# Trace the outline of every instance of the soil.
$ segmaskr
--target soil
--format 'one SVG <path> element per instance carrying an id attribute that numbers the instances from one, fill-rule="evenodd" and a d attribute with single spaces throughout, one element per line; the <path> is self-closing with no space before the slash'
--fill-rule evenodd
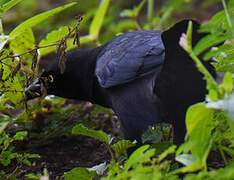
<path id="1" fill-rule="evenodd" d="M 110 158 L 110 155 L 105 144 L 95 139 L 86 136 L 74 135 L 71 134 L 71 130 L 74 125 L 81 122 L 86 125 L 89 124 L 90 128 L 104 131 L 115 136 L 119 136 L 119 123 L 112 111 L 106 114 L 102 110 L 93 116 L 91 112 L 100 107 L 89 103 L 85 103 L 73 101 L 65 101 L 63 106 L 67 108 L 71 106 L 76 107 L 81 111 L 75 111 L 67 118 L 55 120 L 50 118 L 55 113 L 48 109 L 48 111 L 41 114 L 37 114 L 37 118 L 33 119 L 32 126 L 28 132 L 26 140 L 15 143 L 15 152 L 22 154 L 25 153 L 36 154 L 40 155 L 40 158 L 30 159 L 32 166 L 28 166 L 24 165 L 20 167 L 16 174 L 19 180 L 26 180 L 25 175 L 32 173 L 37 174 L 43 174 L 43 170 L 46 168 L 49 174 L 50 180 L 57 180 L 64 179 L 63 174 L 77 167 L 92 167 L 104 162 L 109 162 Z M 16 166 L 16 162 L 12 161 L 11 165 L 6 168 L 0 166 L 5 172 L 9 173 L 13 172 Z M 15 126 L 8 128 L 8 134 L 15 134 L 15 132 L 20 130 L 20 127 Z M 55 123 L 57 131 L 51 135 L 51 133 L 54 129 Z"/>
<path id="2" fill-rule="evenodd" d="M 45 167 L 48 171 L 51 180 L 55 180 L 64 179 L 63 174 L 76 167 L 92 167 L 99 164 L 110 160 L 110 156 L 107 149 L 105 145 L 94 139 L 81 136 L 83 137 L 61 137 L 53 140 L 53 142 L 45 146 L 41 146 L 26 152 L 38 154 L 42 157 L 38 159 L 33 159 L 31 167 L 27 166 L 23 166 L 18 173 L 18 178 L 24 180 L 26 174 L 35 173 L 35 174 L 42 173 Z"/>

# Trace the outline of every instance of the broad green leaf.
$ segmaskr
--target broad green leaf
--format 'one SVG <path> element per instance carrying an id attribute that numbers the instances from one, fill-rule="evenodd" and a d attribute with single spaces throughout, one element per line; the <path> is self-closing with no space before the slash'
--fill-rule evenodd
<path id="1" fill-rule="evenodd" d="M 23 140 L 24 138 L 27 134 L 27 132 L 25 131 L 20 131 L 22 132 L 18 132 L 14 135 L 13 139 L 16 140 Z"/>
<path id="2" fill-rule="evenodd" d="M 46 37 L 46 39 L 41 40 L 39 44 L 39 46 L 43 46 L 52 44 L 56 43 L 64 37 L 69 34 L 68 27 L 66 26 L 62 26 L 64 27 L 60 27 L 58 30 L 54 30 L 48 33 Z M 42 48 L 40 50 L 40 55 L 41 57 L 52 52 L 56 50 L 57 47 L 55 46 L 50 46 L 52 47 Z"/>
<path id="3" fill-rule="evenodd" d="M 195 172 L 201 169 L 202 164 L 199 160 L 197 161 L 196 161 L 192 164 L 188 166 L 184 167 L 181 168 L 174 171 L 173 174 L 184 173 Z"/>
<path id="4" fill-rule="evenodd" d="M 234 49 L 233 45 L 229 44 L 225 44 L 225 45 L 220 46 L 217 48 L 212 48 L 209 52 L 205 54 L 204 59 L 205 60 L 211 59 L 212 57 L 223 56 L 228 56 L 228 54 L 232 54 L 234 50 Z"/>
<path id="5" fill-rule="evenodd" d="M 35 47 L 35 40 L 34 35 L 32 31 L 33 30 L 29 28 L 27 29 L 26 29 L 22 32 L 20 36 L 17 37 L 17 40 L 10 40 L 10 48 L 15 54 L 19 54 L 31 49 Z M 30 54 L 27 55 L 30 56 Z"/>
<path id="6" fill-rule="evenodd" d="M 172 142 L 166 141 L 167 142 L 162 142 L 154 144 L 152 144 L 152 148 L 156 149 L 155 154 L 155 156 L 158 156 L 159 155 L 168 149 L 172 144 Z"/>
<path id="7" fill-rule="evenodd" d="M 211 125 L 209 124 L 213 122 L 212 121 L 214 110 L 212 109 L 206 108 L 204 103 L 199 103 L 194 105 L 189 108 L 186 114 L 186 123 L 187 133 L 189 137 L 192 136 L 194 136 L 200 139 L 204 138 L 205 140 L 207 137 L 203 135 L 206 134 L 207 127 L 205 126 Z M 208 135 L 210 133 L 209 131 Z M 197 130 L 199 131 L 196 131 Z"/>
<path id="8" fill-rule="evenodd" d="M 97 176 L 95 171 L 89 171 L 85 168 L 75 168 L 70 171 L 64 174 L 65 180 L 93 180 L 95 176 Z"/>
<path id="9" fill-rule="evenodd" d="M 199 31 L 200 32 L 210 32 L 212 33 L 219 32 L 223 29 L 224 25 L 224 22 L 226 27 L 227 23 L 225 15 L 225 12 L 223 11 L 221 11 L 219 12 L 212 17 L 208 24 L 206 24 L 202 26 L 201 27 Z"/>
<path id="10" fill-rule="evenodd" d="M 72 130 L 72 134 L 81 135 L 83 135 L 91 137 L 97 139 L 102 142 L 107 143 L 105 144 L 109 144 L 109 140 L 108 135 L 104 132 L 100 130 L 96 131 L 94 130 L 90 130 L 82 124 L 77 124 L 79 125 L 74 126 Z"/>
<path id="11" fill-rule="evenodd" d="M 226 32 L 228 33 L 211 34 L 208 35 L 201 39 L 196 45 L 194 49 L 193 49 L 196 56 L 197 56 L 203 52 L 205 50 L 209 48 L 225 41 L 226 40 L 230 39 L 232 37 L 232 33 L 230 32 Z"/>
<path id="12" fill-rule="evenodd" d="M 162 133 L 161 129 L 157 128 L 153 127 L 155 128 L 151 128 L 151 127 L 146 131 L 144 132 L 141 138 L 143 144 L 144 143 L 153 143 L 153 144 L 161 142 L 163 135 L 163 131 Z"/>
<path id="13" fill-rule="evenodd" d="M 188 142 L 187 142 L 180 147 L 178 151 L 182 151 L 180 150 L 183 149 L 183 152 L 186 153 L 191 152 L 193 156 L 195 156 L 200 160 L 197 162 L 202 162 L 197 164 L 196 163 L 196 167 L 201 166 L 198 168 L 202 168 L 206 166 L 206 160 L 212 146 L 213 141 L 213 137 L 211 133 L 215 125 L 213 121 L 214 114 L 214 110 L 212 109 L 206 108 L 205 104 L 203 103 L 199 103 L 194 105 L 189 108 L 186 114 L 186 120 L 187 134 L 189 138 Z"/>
<path id="14" fill-rule="evenodd" d="M 6 3 L 12 0 L 1 0 L 0 2 L 0 6 L 1 6 Z"/>
<path id="15" fill-rule="evenodd" d="M 158 160 L 158 162 L 160 162 L 164 159 L 170 154 L 173 154 L 175 152 L 176 146 L 174 145 L 170 146 L 169 148 L 159 155 Z"/>
<path id="16" fill-rule="evenodd" d="M 127 171 L 131 168 L 133 168 L 137 167 L 137 166 L 150 161 L 151 157 L 153 157 L 154 153 L 155 153 L 155 149 L 149 149 L 150 146 L 149 145 L 145 145 L 143 146 L 142 146 L 133 152 L 132 154 L 126 162 L 124 166 L 124 170 Z"/>
<path id="17" fill-rule="evenodd" d="M 33 17 L 25 21 L 16 27 L 10 34 L 10 38 L 13 39 L 20 35 L 20 34 L 24 32 L 25 29 L 27 29 L 31 28 L 36 25 L 47 19 L 48 17 L 58 13 L 76 4 L 75 2 L 53 9 L 45 12 L 44 12 Z"/>
<path id="18" fill-rule="evenodd" d="M 24 164 L 28 166 L 31 166 L 32 164 L 29 160 L 25 159 L 21 162 Z"/>
<path id="19" fill-rule="evenodd" d="M 29 179 L 40 179 L 41 175 L 38 175 L 32 174 L 31 173 L 29 174 L 24 175 Z"/>
<path id="20" fill-rule="evenodd" d="M 208 102 L 206 105 L 206 107 L 211 108 L 224 110 L 233 121 L 231 122 L 230 127 L 232 128 L 234 124 L 233 125 L 234 121 L 234 107 L 233 109 L 234 105 L 234 93 L 231 93 L 229 96 L 224 99 L 213 102 Z M 234 132 L 234 129 L 233 130 Z"/>
<path id="21" fill-rule="evenodd" d="M 193 165 L 193 164 L 198 162 L 199 160 L 196 156 L 189 154 L 182 154 L 178 156 L 177 155 L 175 159 L 177 159 L 175 160 L 187 166 L 189 166 Z"/>
<path id="22" fill-rule="evenodd" d="M 211 101 L 217 101 L 218 99 L 218 95 L 217 91 L 216 91 L 213 89 L 212 88 L 209 92 L 208 96 Z"/>
<path id="23" fill-rule="evenodd" d="M 137 17 L 144 6 L 146 2 L 146 0 L 142 0 L 144 1 L 140 1 L 142 2 L 137 6 L 132 9 L 127 9 L 123 10 L 120 14 L 121 17 L 128 17 L 135 18 Z"/>
<path id="24" fill-rule="evenodd" d="M 117 158 L 122 154 L 124 154 L 122 153 L 126 154 L 126 151 L 127 149 L 135 146 L 135 144 L 128 140 L 123 140 L 119 141 L 117 143 L 113 144 L 111 148 L 114 150 Z"/>
<path id="25" fill-rule="evenodd" d="M 99 175 L 103 175 L 105 171 L 108 167 L 108 166 L 105 161 L 104 163 L 102 163 L 98 165 L 94 166 L 90 168 L 86 168 L 90 171 L 94 171 Z"/>
<path id="26" fill-rule="evenodd" d="M 92 21 L 91 26 L 90 24 L 89 35 L 93 38 L 91 39 L 96 39 L 98 37 L 103 21 L 109 5 L 110 1 L 111 0 L 101 0 L 101 2 L 99 6 L 98 10 L 93 20 Z"/>
<path id="27" fill-rule="evenodd" d="M 2 13 L 2 12 L 6 12 L 7 10 L 11 8 L 23 0 L 12 0 L 0 6 L 0 11 L 3 11 L 1 12 L 0 12 L 1 15 Z"/>
<path id="28" fill-rule="evenodd" d="M 226 72 L 224 77 L 223 80 L 223 81 L 220 87 L 222 91 L 222 88 L 225 92 L 226 93 L 230 93 L 233 89 L 233 82 L 232 73 L 228 72 Z"/>

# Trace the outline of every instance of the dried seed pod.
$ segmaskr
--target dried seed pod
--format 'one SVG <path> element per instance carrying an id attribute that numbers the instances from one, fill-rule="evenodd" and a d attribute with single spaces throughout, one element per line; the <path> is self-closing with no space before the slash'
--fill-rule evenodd
<path id="1" fill-rule="evenodd" d="M 40 90 L 42 94 L 42 97 L 45 97 L 47 95 L 47 91 L 43 83 L 40 83 Z M 38 95 L 39 97 L 40 95 L 41 94 Z M 34 94 L 36 95 L 38 94 Z"/>
<path id="2" fill-rule="evenodd" d="M 3 78 L 4 69 L 5 68 L 1 67 L 0 74 L 0 81 L 5 81 L 1 78 Z"/>
<path id="3" fill-rule="evenodd" d="M 38 57 L 38 53 L 37 48 L 36 50 L 31 53 L 33 53 L 33 57 L 31 67 L 32 71 L 34 72 L 37 66 Z"/>

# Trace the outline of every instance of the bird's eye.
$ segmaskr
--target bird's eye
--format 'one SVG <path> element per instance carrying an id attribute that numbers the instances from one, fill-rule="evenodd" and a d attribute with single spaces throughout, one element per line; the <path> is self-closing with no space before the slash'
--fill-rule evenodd
<path id="1" fill-rule="evenodd" d="M 52 83 L 53 83 L 54 79 L 52 75 L 49 75 L 48 78 L 49 82 Z"/>

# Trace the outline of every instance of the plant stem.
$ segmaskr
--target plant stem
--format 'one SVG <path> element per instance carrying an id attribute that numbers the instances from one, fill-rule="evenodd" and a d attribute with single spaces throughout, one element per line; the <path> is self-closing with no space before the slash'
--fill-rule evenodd
<path id="1" fill-rule="evenodd" d="M 222 145 L 219 145 L 219 148 L 218 148 L 220 152 L 220 153 L 225 165 L 227 165 L 227 163 L 228 165 L 227 160 L 224 153 L 222 149 Z"/>
<path id="2" fill-rule="evenodd" d="M 20 54 L 14 55 L 8 55 L 2 58 L 0 58 L 0 62 L 1 61 L 8 58 L 13 58 L 21 56 L 32 52 L 36 50 L 41 48 L 45 48 L 57 45 L 59 43 L 53 43 L 55 44 L 51 44 L 43 46 L 37 46 L 34 48 L 24 52 Z"/>
<path id="3" fill-rule="evenodd" d="M 207 80 L 209 80 L 210 84 L 210 86 L 214 89 L 218 91 L 218 85 L 214 79 L 209 72 L 204 66 L 198 58 L 194 53 L 192 50 L 189 54 L 192 59 L 194 60 L 200 72 L 202 72 Z"/>
<path id="4" fill-rule="evenodd" d="M 152 21 L 154 12 L 154 0 L 148 0 L 148 4 L 147 17 L 147 21 L 150 22 Z"/>
<path id="5" fill-rule="evenodd" d="M 232 25 L 230 16 L 228 12 L 228 11 L 225 0 L 222 0 L 222 2 L 226 16 L 228 23 L 230 27 L 231 29 L 232 27 Z"/>
<path id="6" fill-rule="evenodd" d="M 114 162 L 116 162 L 116 159 L 114 154 L 113 153 L 109 144 L 107 144 L 108 151 L 110 152 L 111 157 Z"/>

